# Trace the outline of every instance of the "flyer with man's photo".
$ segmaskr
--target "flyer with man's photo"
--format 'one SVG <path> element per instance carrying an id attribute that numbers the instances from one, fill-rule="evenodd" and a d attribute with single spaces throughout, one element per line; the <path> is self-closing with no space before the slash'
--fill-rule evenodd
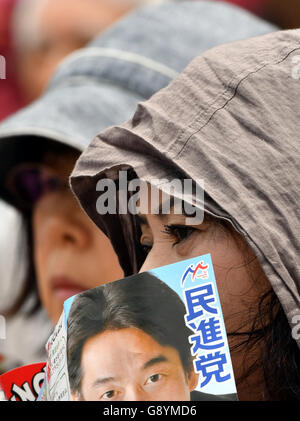
<path id="1" fill-rule="evenodd" d="M 46 346 L 47 354 L 47 362 L 45 380 L 38 400 L 63 401 L 69 400 L 84 401 L 181 401 L 238 400 L 225 326 L 210 253 L 118 280 L 78 294 L 65 301 L 63 313 Z"/>

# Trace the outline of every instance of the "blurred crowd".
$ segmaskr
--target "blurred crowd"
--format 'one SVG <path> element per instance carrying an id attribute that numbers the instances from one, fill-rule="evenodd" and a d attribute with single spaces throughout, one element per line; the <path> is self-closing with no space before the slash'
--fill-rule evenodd
<path id="1" fill-rule="evenodd" d="M 0 54 L 6 58 L 7 64 L 7 82 L 1 86 L 0 118 L 3 118 L 37 98 L 43 91 L 57 64 L 69 53 L 82 47 L 98 33 L 102 31 L 123 15 L 138 5 L 139 0 L 66 0 L 62 1 L 56 0 L 0 0 Z"/>

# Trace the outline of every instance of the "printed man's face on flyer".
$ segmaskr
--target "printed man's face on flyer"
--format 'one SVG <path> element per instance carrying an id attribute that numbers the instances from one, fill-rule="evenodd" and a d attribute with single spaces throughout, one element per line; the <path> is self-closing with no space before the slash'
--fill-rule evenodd
<path id="1" fill-rule="evenodd" d="M 89 339 L 84 346 L 82 351 L 81 366 L 82 370 L 81 393 L 80 399 L 93 401 L 97 400 L 102 401 L 169 401 L 173 400 L 182 401 L 190 401 L 190 392 L 197 386 L 198 376 L 193 372 L 185 374 L 178 351 L 174 348 L 169 346 L 162 346 L 149 335 L 137 328 L 124 328 L 119 330 L 107 330 Z M 75 395 L 73 399 L 79 399 Z"/>

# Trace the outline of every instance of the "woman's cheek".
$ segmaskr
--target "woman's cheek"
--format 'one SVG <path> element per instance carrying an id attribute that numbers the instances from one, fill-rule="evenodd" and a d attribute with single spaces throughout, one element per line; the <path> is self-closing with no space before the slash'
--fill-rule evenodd
<path id="1" fill-rule="evenodd" d="M 179 260 L 172 246 L 171 242 L 167 242 L 161 241 L 154 244 L 152 248 L 148 254 L 141 268 L 140 267 L 140 272 L 144 272 L 163 266 L 173 263 L 175 263 Z"/>
<path id="2" fill-rule="evenodd" d="M 192 233 L 190 237 L 189 237 L 177 244 L 173 246 L 173 252 L 177 254 L 179 256 L 185 258 L 189 258 L 196 257 L 200 255 L 208 253 L 207 248 L 205 252 L 205 242 L 203 245 L 203 239 L 201 243 L 201 233 L 196 231 Z"/>

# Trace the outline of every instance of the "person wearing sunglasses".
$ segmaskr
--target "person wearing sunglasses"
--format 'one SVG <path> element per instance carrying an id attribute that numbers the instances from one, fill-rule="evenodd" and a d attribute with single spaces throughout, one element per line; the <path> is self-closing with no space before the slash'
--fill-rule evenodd
<path id="1" fill-rule="evenodd" d="M 158 90 L 166 86 L 185 66 L 194 57 L 208 48 L 223 42 L 240 39 L 273 31 L 274 27 L 232 6 L 207 2 L 172 2 L 164 4 L 149 6 L 129 15 L 121 20 L 83 49 L 72 54 L 60 65 L 43 96 L 38 100 L 0 125 L 0 198 L 19 210 L 23 218 L 27 244 L 26 272 L 22 288 L 13 306 L 6 313 L 10 315 L 18 314 L 30 297 L 29 313 L 33 314 L 42 305 L 51 321 L 55 323 L 59 319 L 64 299 L 79 292 L 135 272 L 139 269 L 129 261 L 124 262 L 125 270 L 121 266 L 107 236 L 87 217 L 68 187 L 68 177 L 80 153 L 100 130 L 127 120 L 138 102 L 148 98 Z M 23 335 L 14 336 L 14 347 L 17 353 L 17 342 Z M 122 234 L 122 226 L 116 221 L 116 229 Z M 22 341 L 30 346 L 30 335 Z M 19 259 L 16 255 L 16 266 Z"/>

